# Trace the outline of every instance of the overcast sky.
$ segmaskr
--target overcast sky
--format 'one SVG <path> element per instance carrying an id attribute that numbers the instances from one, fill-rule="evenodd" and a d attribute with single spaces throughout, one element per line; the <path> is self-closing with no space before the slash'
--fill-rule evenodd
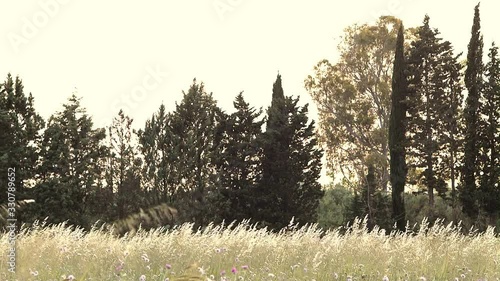
<path id="1" fill-rule="evenodd" d="M 27 92 L 31 92 L 35 98 L 35 107 L 45 119 L 60 109 L 71 94 L 76 91 L 88 113 L 92 115 L 97 126 L 108 125 L 121 107 L 135 120 L 135 128 L 141 127 L 163 101 L 168 110 L 174 110 L 176 101 L 181 100 L 183 90 L 187 91 L 194 78 L 205 83 L 206 90 L 214 95 L 223 109 L 232 112 L 232 100 L 242 90 L 246 99 L 254 106 L 267 108 L 270 104 L 272 86 L 278 72 L 282 75 L 285 95 L 300 96 L 302 104 L 312 101 L 302 85 L 304 80 L 318 61 L 325 58 L 334 61 L 337 56 L 336 48 L 344 28 L 355 23 L 373 22 L 382 14 L 394 15 L 402 19 L 406 27 L 420 26 L 425 14 L 429 14 L 431 26 L 439 29 L 444 39 L 451 41 L 457 51 L 466 52 L 473 18 L 473 10 L 478 0 L 355 0 L 343 1 L 243 0 L 115 1 L 71 0 L 11 1 L 0 0 L 2 14 L 0 28 L 3 35 L 0 45 L 1 50 L 0 73 L 2 81 L 9 72 L 22 78 Z M 482 0 L 481 5 L 481 21 L 486 51 L 494 40 L 500 41 L 499 20 L 500 2 L 496 0 Z M 311 117 L 315 118 L 315 106 L 311 104 Z"/>

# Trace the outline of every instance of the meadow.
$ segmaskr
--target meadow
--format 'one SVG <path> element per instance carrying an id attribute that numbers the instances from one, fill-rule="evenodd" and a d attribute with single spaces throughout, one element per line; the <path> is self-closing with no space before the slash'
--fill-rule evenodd
<path id="1" fill-rule="evenodd" d="M 312 225 L 278 233 L 272 233 L 245 223 L 233 227 L 215 226 L 211 225 L 203 230 L 193 231 L 190 223 L 167 230 L 162 228 L 148 231 L 140 230 L 134 235 L 118 237 L 105 227 L 95 228 L 87 232 L 81 229 L 62 224 L 50 226 L 38 222 L 29 228 L 22 228 L 17 236 L 17 269 L 15 274 L 8 272 L 6 253 L 0 267 L 0 280 L 39 280 L 43 281 L 56 280 L 156 280 L 260 280 L 428 280 L 485 280 L 500 281 L 500 239 L 491 227 L 482 233 L 471 230 L 468 235 L 460 234 L 460 226 L 437 224 L 430 226 L 424 220 L 418 228 L 413 228 L 404 233 L 387 233 L 378 229 L 368 232 L 364 221 L 356 221 L 353 225 L 325 232 Z M 7 252 L 9 247 L 7 233 L 0 236 L 0 247 L 2 254 Z"/>

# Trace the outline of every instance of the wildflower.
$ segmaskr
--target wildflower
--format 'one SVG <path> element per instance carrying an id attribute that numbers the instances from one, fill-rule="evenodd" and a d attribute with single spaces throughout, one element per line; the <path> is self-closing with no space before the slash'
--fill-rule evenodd
<path id="1" fill-rule="evenodd" d="M 165 265 L 166 269 L 171 269 L 172 268 L 171 264 L 166 263 L 168 264 Z"/>
<path id="2" fill-rule="evenodd" d="M 423 276 L 422 276 L 418 279 L 421 281 L 426 281 L 427 279 Z"/>
<path id="3" fill-rule="evenodd" d="M 220 273 L 221 276 L 225 275 L 226 273 L 225 269 L 224 271 L 223 269 Z"/>
<path id="4" fill-rule="evenodd" d="M 149 262 L 149 258 L 148 258 L 147 254 L 143 254 L 141 257 L 145 262 Z"/>
<path id="5" fill-rule="evenodd" d="M 274 277 L 276 276 L 272 273 L 268 273 L 268 277 Z"/>
<path id="6" fill-rule="evenodd" d="M 166 277 L 164 281 L 169 281 L 171 280 L 167 277 L 167 279 Z"/>
<path id="7" fill-rule="evenodd" d="M 351 276 L 347 276 L 347 280 L 345 281 L 352 281 L 352 277 Z"/>
<path id="8" fill-rule="evenodd" d="M 236 267 L 233 267 L 231 271 L 231 272 L 235 274 L 236 272 L 237 274 L 237 270 Z"/>
<path id="9" fill-rule="evenodd" d="M 124 263 L 125 262 L 120 262 L 120 264 L 115 267 L 115 270 L 119 272 L 120 271 L 123 269 Z"/>
<path id="10" fill-rule="evenodd" d="M 385 281 L 389 281 L 389 279 L 387 275 L 385 275 L 382 280 Z"/>
<path id="11" fill-rule="evenodd" d="M 205 275 L 205 269 L 202 267 L 198 267 L 198 269 L 201 275 Z"/>
<path id="12" fill-rule="evenodd" d="M 139 279 L 141 281 L 146 281 L 146 276 L 145 275 L 141 275 Z"/>
<path id="13" fill-rule="evenodd" d="M 334 279 L 338 279 L 339 276 L 338 275 L 335 271 L 333 274 Z"/>
<path id="14" fill-rule="evenodd" d="M 38 276 L 38 271 L 32 271 L 30 268 L 30 274 L 34 276 Z"/>
<path id="15" fill-rule="evenodd" d="M 71 281 L 75 280 L 75 277 L 73 275 L 69 275 L 66 280 Z"/>
<path id="16" fill-rule="evenodd" d="M 218 248 L 216 249 L 215 250 L 216 253 L 220 253 L 221 251 L 222 250 Z"/>
<path id="17" fill-rule="evenodd" d="M 457 277 L 455 277 L 454 281 L 459 281 L 459 278 Z"/>
<path id="18" fill-rule="evenodd" d="M 241 267 L 242 269 L 246 270 L 250 267 L 247 265 L 242 265 Z"/>
<path id="19" fill-rule="evenodd" d="M 461 274 L 461 278 L 463 279 L 467 276 L 465 274 Z"/>

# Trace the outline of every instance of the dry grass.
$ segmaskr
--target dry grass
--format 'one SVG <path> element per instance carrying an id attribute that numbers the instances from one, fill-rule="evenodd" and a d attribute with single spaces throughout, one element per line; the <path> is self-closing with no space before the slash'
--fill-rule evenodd
<path id="1" fill-rule="evenodd" d="M 17 271 L 15 275 L 7 272 L 7 262 L 0 262 L 0 280 L 70 280 L 72 275 L 77 280 L 141 280 L 143 274 L 146 280 L 269 280 L 376 280 L 384 280 L 384 275 L 390 280 L 456 280 L 500 280 L 500 238 L 496 237 L 492 229 L 480 234 L 472 232 L 468 235 L 461 235 L 455 227 L 438 224 L 429 228 L 425 222 L 413 233 L 385 235 L 383 231 L 367 232 L 364 223 L 358 222 L 342 236 L 337 229 L 323 234 L 314 226 L 304 227 L 293 232 L 274 234 L 243 224 L 232 230 L 221 227 L 209 227 L 203 231 L 191 232 L 192 225 L 187 224 L 167 232 L 160 229 L 148 232 L 140 231 L 134 236 L 118 238 L 103 229 L 94 229 L 88 233 L 64 225 L 50 226 L 36 225 L 30 229 L 23 229 L 17 237 Z M 7 253 L 8 245 L 7 235 L 0 236 L 0 247 L 3 253 Z"/>

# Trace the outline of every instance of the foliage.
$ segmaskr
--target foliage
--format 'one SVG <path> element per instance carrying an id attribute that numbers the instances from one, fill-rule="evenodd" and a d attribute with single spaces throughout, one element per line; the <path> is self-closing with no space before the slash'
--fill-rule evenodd
<path id="1" fill-rule="evenodd" d="M 464 113 L 465 130 L 464 151 L 464 159 L 462 175 L 462 184 L 460 192 L 460 200 L 465 212 L 474 219 L 478 214 L 477 197 L 477 184 L 479 172 L 481 168 L 479 159 L 480 149 L 478 145 L 480 142 L 479 127 L 480 129 L 480 107 L 483 84 L 482 82 L 483 66 L 482 58 L 483 54 L 483 39 L 480 30 L 480 24 L 479 3 L 475 8 L 475 12 L 471 34 L 471 38 L 468 46 L 467 63 L 465 78 L 465 83 L 468 93 Z"/>
<path id="2" fill-rule="evenodd" d="M 40 130 L 44 129 L 45 123 L 41 116 L 37 113 L 34 107 L 34 99 L 30 92 L 29 96 L 24 93 L 24 86 L 22 81 L 18 76 L 14 79 L 9 73 L 5 81 L 0 84 L 0 168 L 1 172 L 0 178 L 0 186 L 4 188 L 0 194 L 0 204 L 7 203 L 7 172 L 8 168 L 15 168 L 15 194 L 17 200 L 28 199 L 33 198 L 30 194 L 30 189 L 33 185 L 33 181 L 37 178 L 36 173 L 36 168 L 40 164 L 39 149 L 41 139 Z"/>
<path id="3" fill-rule="evenodd" d="M 264 222 L 272 229 L 278 230 L 287 226 L 289 221 L 294 217 L 296 221 L 302 224 L 316 221 L 316 211 L 319 201 L 323 194 L 318 180 L 320 176 L 322 151 L 317 142 L 314 130 L 314 121 L 308 122 L 308 106 L 298 107 L 298 98 L 285 97 L 281 83 L 281 78 L 279 74 L 273 86 L 272 103 L 267 112 L 268 116 L 266 130 L 262 136 L 263 155 L 262 164 L 262 179 L 256 191 L 259 195 L 255 206 L 256 220 Z"/>
<path id="4" fill-rule="evenodd" d="M 244 100 L 242 92 L 235 99 L 233 104 L 236 111 L 225 118 L 218 125 L 216 141 L 220 152 L 215 160 L 217 165 L 220 188 L 220 201 L 223 205 L 219 207 L 222 213 L 219 218 L 223 218 L 227 221 L 249 219 L 253 214 L 253 210 L 250 203 L 255 200 L 255 188 L 262 175 L 262 148 L 259 142 L 261 137 L 264 120 L 258 120 L 262 114 L 262 110 L 257 111 Z M 225 206 L 223 202 L 227 203 Z"/>
<path id="5" fill-rule="evenodd" d="M 333 173 L 342 173 L 344 177 L 350 180 L 357 179 L 357 183 L 363 182 L 365 167 L 372 163 L 378 169 L 377 174 L 378 186 L 385 190 L 389 181 L 388 166 L 389 153 L 388 144 L 388 135 L 391 101 L 391 87 L 394 52 L 396 43 L 397 27 L 400 21 L 393 17 L 381 17 L 375 25 L 354 25 L 346 29 L 344 39 L 339 46 L 340 58 L 336 64 L 332 64 L 327 60 L 323 60 L 314 67 L 314 76 L 308 76 L 305 82 L 306 87 L 318 107 L 319 115 L 319 125 L 321 140 L 325 145 L 326 149 L 328 166 Z"/>
<path id="6" fill-rule="evenodd" d="M 175 175 L 178 179 L 179 186 L 175 188 L 180 192 L 178 201 L 185 202 L 179 205 L 176 201 L 173 205 L 187 221 L 195 221 L 198 226 L 209 224 L 208 218 L 213 216 L 207 212 L 208 204 L 205 199 L 209 193 L 216 192 L 219 187 L 219 180 L 215 163 L 219 152 L 216 141 L 217 128 L 219 123 L 226 117 L 218 106 L 211 93 L 206 92 L 203 83 L 198 83 L 194 80 L 188 91 L 184 92 L 182 101 L 176 105 L 176 109 L 172 114 L 172 131 L 178 141 L 176 150 L 177 156 Z"/>
<path id="7" fill-rule="evenodd" d="M 108 145 L 110 152 L 107 162 L 106 173 L 106 180 L 108 192 L 113 193 L 113 214 L 108 215 L 113 218 L 123 219 L 127 214 L 134 213 L 138 211 L 143 202 L 138 198 L 145 198 L 140 185 L 142 160 L 140 159 L 136 148 L 133 143 L 136 143 L 133 131 L 131 127 L 133 120 L 127 116 L 120 110 L 117 117 L 114 118 L 112 124 L 108 129 Z"/>
<path id="8" fill-rule="evenodd" d="M 91 218 L 99 214 L 104 214 L 109 211 L 111 195 L 102 185 L 104 160 L 108 153 L 107 147 L 102 143 L 105 136 L 105 129 L 93 129 L 93 123 L 90 117 L 86 114 L 86 110 L 80 106 L 80 100 L 73 94 L 64 106 L 64 110 L 51 116 L 43 136 L 40 155 L 43 160 L 39 169 L 40 181 L 33 189 L 35 201 L 31 209 L 35 218 L 41 218 L 35 215 L 49 216 L 49 222 L 57 223 L 68 220 L 73 224 L 88 226 L 91 222 Z"/>
<path id="9" fill-rule="evenodd" d="M 498 54 L 498 47 L 493 44 L 488 54 L 489 60 L 485 67 L 485 74 L 486 78 L 484 90 L 484 101 L 480 109 L 483 116 L 485 117 L 482 123 L 481 132 L 481 153 L 482 171 L 479 181 L 480 183 L 478 192 L 478 196 L 481 206 L 488 214 L 500 217 L 500 120 L 500 58 Z"/>
<path id="10" fill-rule="evenodd" d="M 144 129 L 140 129 L 137 133 L 139 141 L 139 149 L 144 159 L 143 171 L 142 172 L 143 185 L 148 205 L 156 205 L 162 202 L 172 202 L 177 195 L 181 190 L 177 189 L 180 183 L 179 169 L 180 145 L 179 137 L 173 131 L 173 116 L 165 111 L 165 106 L 161 104 L 158 111 L 149 119 L 145 123 Z"/>
<path id="11" fill-rule="evenodd" d="M 404 192 L 407 173 L 406 154 L 405 150 L 407 145 L 406 132 L 407 126 L 406 122 L 407 106 L 405 103 L 405 99 L 408 92 L 408 84 L 406 70 L 406 65 L 404 55 L 404 28 L 402 22 L 399 27 L 394 62 L 392 84 L 392 92 L 391 99 L 392 103 L 390 116 L 389 133 L 390 167 L 390 178 L 392 189 L 392 202 L 393 218 L 399 230 L 403 231 L 405 226 Z"/>
<path id="12" fill-rule="evenodd" d="M 407 100 L 408 112 L 408 153 L 411 166 L 422 170 L 423 183 L 428 191 L 430 205 L 434 204 L 434 192 L 436 191 L 443 197 L 446 192 L 446 184 L 440 184 L 452 177 L 446 173 L 447 170 L 454 174 L 458 151 L 458 144 L 460 140 L 457 127 L 460 107 L 462 100 L 460 82 L 460 67 L 457 61 L 457 57 L 453 55 L 453 49 L 450 42 L 438 38 L 439 33 L 438 29 L 431 29 L 429 25 L 429 17 L 426 16 L 422 25 L 417 29 L 418 39 L 412 42 L 408 61 L 409 75 L 409 92 Z M 455 174 L 452 179 L 454 184 Z"/>
<path id="13" fill-rule="evenodd" d="M 354 200 L 352 192 L 340 185 L 334 186 L 326 186 L 324 189 L 325 192 L 323 197 L 322 197 L 318 206 L 318 226 L 323 229 L 337 228 L 347 224 L 353 218 L 357 216 L 362 218 L 362 215 L 355 214 L 354 216 L 350 213 L 349 204 Z M 356 211 L 361 208 L 355 208 Z"/>

